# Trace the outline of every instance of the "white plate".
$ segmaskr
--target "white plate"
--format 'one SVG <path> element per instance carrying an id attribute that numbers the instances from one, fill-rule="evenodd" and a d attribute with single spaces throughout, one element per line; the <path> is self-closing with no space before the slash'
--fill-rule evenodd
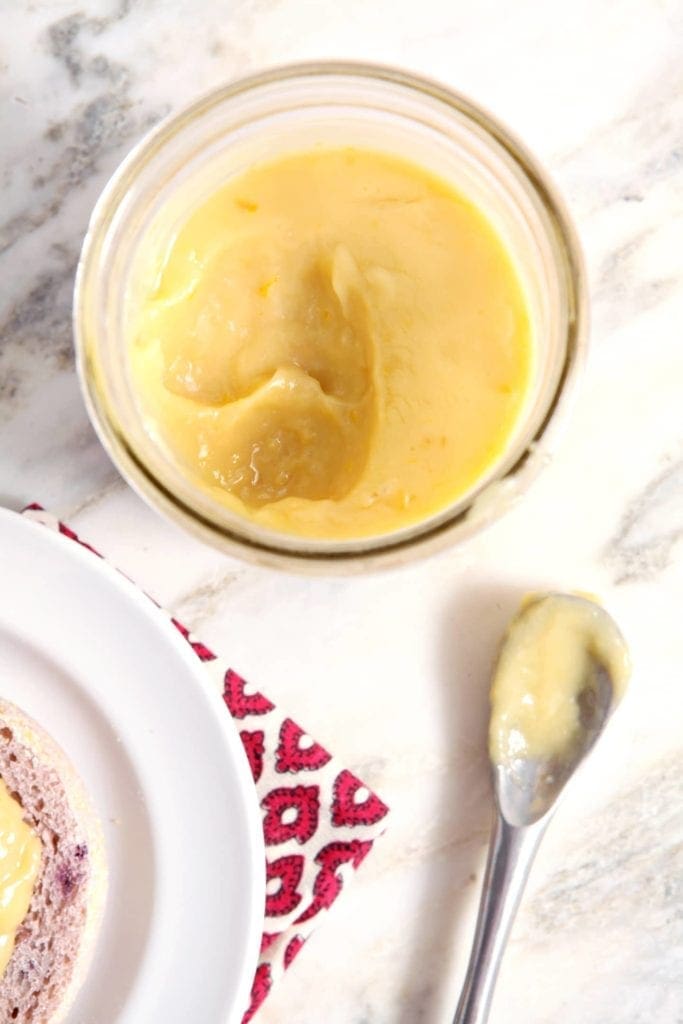
<path id="1" fill-rule="evenodd" d="M 85 782 L 104 824 L 109 868 L 109 891 L 101 935 L 88 977 L 67 1024 L 234 1024 L 244 1013 L 257 958 L 264 906 L 264 850 L 256 794 L 239 737 L 219 694 L 207 684 L 196 656 L 160 611 L 121 575 L 77 544 L 5 510 L 0 510 L 0 695 L 18 704 L 46 728 L 65 750 Z"/>

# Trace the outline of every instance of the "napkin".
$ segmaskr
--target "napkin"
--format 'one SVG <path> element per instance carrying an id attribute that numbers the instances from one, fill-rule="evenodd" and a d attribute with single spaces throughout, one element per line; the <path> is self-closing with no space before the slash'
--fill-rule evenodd
<path id="1" fill-rule="evenodd" d="M 249 762 L 262 815 L 266 854 L 266 898 L 260 957 L 242 1024 L 248 1023 L 341 893 L 384 829 L 388 806 L 295 722 L 233 670 L 225 658 L 214 653 L 176 619 L 169 615 L 170 620 L 190 645 L 203 666 L 207 685 L 220 688 L 227 711 L 235 722 Z M 35 503 L 24 509 L 24 515 L 103 557 L 66 525 Z"/>

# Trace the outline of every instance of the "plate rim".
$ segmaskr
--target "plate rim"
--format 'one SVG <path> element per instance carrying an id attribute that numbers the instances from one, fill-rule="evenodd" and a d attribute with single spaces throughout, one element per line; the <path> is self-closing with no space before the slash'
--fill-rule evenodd
<path id="1" fill-rule="evenodd" d="M 236 788 L 246 823 L 245 839 L 250 875 L 248 882 L 250 895 L 249 919 L 238 983 L 231 1004 L 226 1006 L 219 1024 L 229 1024 L 240 1019 L 239 1014 L 247 1011 L 250 992 L 257 968 L 264 922 L 264 911 L 266 891 L 265 862 L 266 854 L 258 796 L 246 753 L 239 736 L 237 725 L 218 693 L 214 694 L 203 670 L 203 664 L 172 621 L 170 614 L 132 580 L 97 552 L 45 524 L 4 506 L 0 506 L 0 549 L 6 529 L 37 538 L 42 538 L 41 542 L 62 556 L 80 561 L 81 565 L 97 574 L 137 608 L 164 642 L 168 643 L 189 672 L 208 712 L 215 720 L 229 753 L 236 775 Z"/>

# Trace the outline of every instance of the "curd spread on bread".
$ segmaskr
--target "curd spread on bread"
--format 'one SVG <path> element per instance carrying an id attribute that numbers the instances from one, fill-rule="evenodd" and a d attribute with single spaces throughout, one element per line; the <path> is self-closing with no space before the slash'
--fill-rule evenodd
<path id="1" fill-rule="evenodd" d="M 131 378 L 149 431 L 198 486 L 230 508 L 265 527 L 309 537 L 343 539 L 388 533 L 438 513 L 474 486 L 504 453 L 529 390 L 533 358 L 530 320 L 523 288 L 505 245 L 483 212 L 446 182 L 406 160 L 366 149 L 320 149 L 284 157 L 240 173 L 200 204 L 183 224 L 153 234 L 128 316 Z"/>
<path id="2" fill-rule="evenodd" d="M 569 595 L 550 594 L 530 598 L 510 625 L 502 647 L 491 690 L 490 756 L 495 764 L 509 763 L 516 758 L 533 758 L 543 760 L 561 760 L 570 755 L 581 728 L 579 698 L 595 664 L 603 666 L 610 676 L 616 702 L 623 696 L 630 672 L 630 658 L 624 639 L 610 616 L 593 599 L 573 600 Z"/>
<path id="3" fill-rule="evenodd" d="M 28 911 L 41 860 L 41 844 L 39 838 L 24 820 L 22 807 L 10 793 L 0 778 L 0 978 L 4 972 L 13 952 L 16 932 Z"/>

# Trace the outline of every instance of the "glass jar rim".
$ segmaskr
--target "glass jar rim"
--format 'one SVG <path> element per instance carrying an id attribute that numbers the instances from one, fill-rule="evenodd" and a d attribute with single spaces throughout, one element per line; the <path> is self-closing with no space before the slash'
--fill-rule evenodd
<path id="1" fill-rule="evenodd" d="M 433 80 L 391 66 L 357 62 L 322 61 L 282 65 L 227 83 L 209 92 L 156 126 L 129 152 L 106 185 L 92 213 L 77 269 L 73 311 L 77 367 L 87 411 L 99 438 L 126 480 L 148 503 L 196 535 L 227 552 L 266 565 L 298 571 L 322 570 L 337 573 L 379 568 L 406 561 L 409 554 L 428 554 L 464 539 L 500 517 L 509 505 L 505 485 L 514 483 L 514 498 L 521 496 L 546 460 L 560 415 L 568 405 L 585 353 L 587 330 L 587 296 L 582 253 L 571 219 L 547 175 L 532 155 L 502 123 L 469 98 Z M 218 107 L 245 94 L 282 82 L 333 77 L 380 82 L 433 101 L 472 123 L 504 151 L 540 203 L 553 231 L 553 250 L 564 274 L 568 311 L 563 362 L 553 394 L 533 436 L 514 463 L 471 492 L 464 507 L 444 511 L 435 522 L 416 523 L 409 533 L 387 534 L 345 542 L 318 542 L 305 537 L 284 535 L 280 541 L 252 537 L 215 520 L 174 493 L 147 464 L 111 416 L 100 389 L 84 326 L 84 295 L 96 270 L 95 255 L 101 248 L 121 200 L 143 167 L 178 133 Z"/>

